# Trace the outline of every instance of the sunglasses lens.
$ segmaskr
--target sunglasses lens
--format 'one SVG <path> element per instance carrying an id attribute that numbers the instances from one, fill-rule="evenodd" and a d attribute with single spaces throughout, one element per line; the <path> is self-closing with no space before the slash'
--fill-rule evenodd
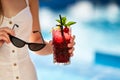
<path id="1" fill-rule="evenodd" d="M 11 41 L 15 46 L 20 48 L 24 46 L 25 44 L 25 42 L 13 36 L 10 36 L 10 39 Z"/>
<path id="2" fill-rule="evenodd" d="M 45 47 L 46 44 L 34 43 L 30 43 L 29 45 L 29 49 L 33 51 L 37 51 Z"/>

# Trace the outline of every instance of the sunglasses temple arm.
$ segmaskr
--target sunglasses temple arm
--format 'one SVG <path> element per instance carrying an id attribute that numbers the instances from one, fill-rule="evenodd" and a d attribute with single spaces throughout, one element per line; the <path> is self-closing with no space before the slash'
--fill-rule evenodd
<path id="1" fill-rule="evenodd" d="M 41 33 L 42 32 L 39 32 L 41 36 L 43 43 L 45 43 L 45 42 Z"/>
<path id="2" fill-rule="evenodd" d="M 14 26 L 19 27 L 19 25 L 15 24 L 14 24 L 12 28 L 12 30 L 16 27 Z"/>
<path id="3" fill-rule="evenodd" d="M 45 42 L 42 35 L 40 31 L 33 31 L 33 33 L 39 32 L 43 42 L 44 44 Z"/>

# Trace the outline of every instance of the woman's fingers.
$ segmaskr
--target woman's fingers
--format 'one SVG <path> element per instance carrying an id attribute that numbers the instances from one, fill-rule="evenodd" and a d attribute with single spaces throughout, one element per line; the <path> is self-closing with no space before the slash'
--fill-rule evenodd
<path id="1" fill-rule="evenodd" d="M 3 30 L 0 34 L 0 40 L 2 40 L 8 43 L 10 42 L 9 37 L 9 35 L 4 31 Z"/>
<path id="2" fill-rule="evenodd" d="M 0 35 L 0 41 L 8 43 L 10 43 L 10 42 L 9 38 L 5 37 L 4 35 Z"/>
<path id="3" fill-rule="evenodd" d="M 68 48 L 71 48 L 69 50 L 70 56 L 73 56 L 74 47 L 73 47 L 75 44 L 74 39 L 75 41 L 75 35 L 73 35 L 71 39 L 69 45 L 68 43 Z"/>
<path id="4" fill-rule="evenodd" d="M 3 27 L 5 28 L 0 28 L 0 40 L 3 42 L 10 43 L 9 35 L 14 35 L 14 31 L 11 29 L 7 27 Z"/>
<path id="5" fill-rule="evenodd" d="M 70 56 L 73 56 L 74 46 L 75 44 L 74 39 L 75 41 L 75 36 L 74 34 L 71 38 L 70 43 L 66 46 L 70 49 L 69 50 L 68 52 L 70 53 Z M 52 41 L 49 41 L 49 44 L 53 45 Z"/>
<path id="6" fill-rule="evenodd" d="M 73 56 L 74 47 L 69 50 L 70 56 Z"/>
<path id="7" fill-rule="evenodd" d="M 5 32 L 8 34 L 13 35 L 15 34 L 13 30 L 7 27 L 4 27 L 0 29 L 0 32 L 4 31 Z"/>
<path id="8" fill-rule="evenodd" d="M 75 44 L 75 42 L 71 42 L 73 43 L 69 43 L 68 46 L 70 48 L 74 46 Z"/>
<path id="9" fill-rule="evenodd" d="M 73 42 L 75 38 L 75 35 L 73 35 L 71 39 L 71 42 Z"/>
<path id="10" fill-rule="evenodd" d="M 74 40 L 75 38 L 74 34 L 73 37 L 71 39 L 69 44 L 68 45 L 69 48 L 74 46 L 75 44 Z"/>

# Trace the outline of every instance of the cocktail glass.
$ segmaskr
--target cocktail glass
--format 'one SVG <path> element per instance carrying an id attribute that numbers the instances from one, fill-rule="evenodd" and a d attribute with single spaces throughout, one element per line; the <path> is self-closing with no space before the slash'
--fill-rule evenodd
<path id="1" fill-rule="evenodd" d="M 67 46 L 69 42 L 70 44 L 71 33 L 71 29 L 69 28 L 63 27 L 63 29 L 62 33 L 60 27 L 56 27 L 58 28 L 53 28 L 52 31 L 53 45 L 53 51 L 54 63 L 61 64 L 65 64 L 63 65 L 68 64 L 70 64 L 70 55 L 68 51 L 69 49 Z"/>

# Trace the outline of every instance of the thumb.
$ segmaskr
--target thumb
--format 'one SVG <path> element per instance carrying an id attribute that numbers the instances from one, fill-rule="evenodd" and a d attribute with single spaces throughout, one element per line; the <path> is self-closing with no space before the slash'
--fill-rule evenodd
<path id="1" fill-rule="evenodd" d="M 2 40 L 0 40 L 0 47 L 3 45 L 4 41 Z"/>
<path id="2" fill-rule="evenodd" d="M 53 44 L 51 39 L 49 42 L 50 46 L 51 45 Z"/>

